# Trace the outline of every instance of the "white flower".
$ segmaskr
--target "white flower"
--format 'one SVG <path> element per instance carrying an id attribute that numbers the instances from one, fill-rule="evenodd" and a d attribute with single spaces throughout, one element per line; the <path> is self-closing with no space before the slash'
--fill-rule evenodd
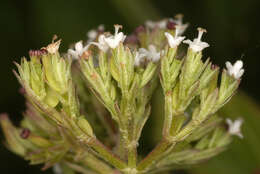
<path id="1" fill-rule="evenodd" d="M 178 34 L 181 35 L 184 33 L 189 25 L 188 23 L 183 24 L 183 15 L 181 14 L 179 14 L 175 16 L 175 19 L 169 19 L 172 20 L 175 24 L 176 22 L 176 29 L 178 26 L 179 31 Z"/>
<path id="2" fill-rule="evenodd" d="M 149 20 L 148 19 L 145 23 L 146 27 L 150 28 L 151 29 L 155 28 L 156 27 L 157 27 L 161 29 L 165 29 L 167 26 L 167 20 L 164 19 L 156 22 Z"/>
<path id="3" fill-rule="evenodd" d="M 240 78 L 243 74 L 244 73 L 244 69 L 242 69 L 243 65 L 243 64 L 242 60 L 238 60 L 238 62 L 237 60 L 233 66 L 232 65 L 228 60 L 226 63 L 226 67 L 229 75 L 234 77 L 236 79 L 240 79 Z"/>
<path id="4" fill-rule="evenodd" d="M 119 29 L 123 27 L 120 25 L 115 25 L 115 34 L 113 36 L 105 37 L 104 39 L 108 46 L 113 49 L 117 47 L 118 46 L 120 42 L 124 42 L 124 41 L 126 37 L 123 32 L 119 32 L 118 34 Z"/>
<path id="5" fill-rule="evenodd" d="M 165 31 L 165 35 L 168 41 L 168 43 L 171 48 L 174 48 L 178 46 L 185 38 L 185 37 L 178 36 L 179 32 L 179 28 L 177 25 L 175 32 L 175 36 L 173 37 L 170 33 L 166 32 Z"/>
<path id="6" fill-rule="evenodd" d="M 135 60 L 134 65 L 136 66 L 140 66 L 140 64 L 145 60 L 143 59 L 147 56 L 146 55 L 142 53 L 142 55 L 140 52 L 136 52 L 135 56 Z"/>
<path id="7" fill-rule="evenodd" d="M 230 119 L 226 119 L 226 123 L 227 123 L 229 127 L 228 128 L 228 133 L 231 135 L 235 135 L 241 138 L 243 138 L 243 136 L 241 132 L 241 126 L 243 122 L 244 121 L 240 118 L 234 121 L 234 122 Z"/>
<path id="8" fill-rule="evenodd" d="M 104 34 L 103 34 L 99 36 L 98 41 L 99 42 L 90 42 L 90 44 L 96 45 L 98 48 L 104 52 L 106 52 L 109 48 L 109 47 L 106 41 L 105 42 L 105 38 L 106 38 Z"/>
<path id="9" fill-rule="evenodd" d="M 98 26 L 98 30 L 99 32 L 103 32 L 105 29 L 104 25 L 102 24 Z"/>
<path id="10" fill-rule="evenodd" d="M 91 42 L 91 41 L 95 40 L 98 34 L 98 32 L 94 29 L 91 30 L 87 32 L 88 41 L 86 42 Z"/>
<path id="11" fill-rule="evenodd" d="M 75 50 L 71 49 L 68 50 L 68 54 L 70 55 L 75 59 L 77 59 L 88 49 L 89 45 L 86 45 L 84 48 L 83 45 L 82 41 L 80 41 L 76 43 L 75 46 Z"/>
<path id="12" fill-rule="evenodd" d="M 206 30 L 201 28 L 198 28 L 199 33 L 198 34 L 198 38 L 197 38 L 192 41 L 190 40 L 186 40 L 182 42 L 188 44 L 189 44 L 189 48 L 190 48 L 195 52 L 199 52 L 203 50 L 204 48 L 209 47 L 209 44 L 205 42 L 202 42 L 201 39 L 204 32 L 206 32 Z"/>
<path id="13" fill-rule="evenodd" d="M 148 50 L 144 48 L 140 48 L 139 50 L 139 54 L 143 56 L 143 57 L 147 57 L 148 60 L 155 62 L 157 62 L 160 58 L 161 53 L 159 52 L 157 52 L 156 47 L 153 45 L 149 45 L 148 48 Z"/>
<path id="14" fill-rule="evenodd" d="M 97 29 L 98 30 L 93 29 L 87 32 L 88 41 L 86 42 L 91 42 L 95 40 L 99 33 L 100 32 L 104 31 L 104 25 L 99 25 Z"/>

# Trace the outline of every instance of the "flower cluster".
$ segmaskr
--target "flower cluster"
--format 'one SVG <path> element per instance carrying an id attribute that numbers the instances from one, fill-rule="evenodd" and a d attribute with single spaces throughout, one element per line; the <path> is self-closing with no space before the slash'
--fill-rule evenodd
<path id="1" fill-rule="evenodd" d="M 39 50 L 30 50 L 29 59 L 23 58 L 20 64 L 16 63 L 18 70 L 15 74 L 23 89 L 27 107 L 20 127 L 14 126 L 5 113 L 0 116 L 0 122 L 6 138 L 6 144 L 10 150 L 35 164 L 45 163 L 43 169 L 53 167 L 55 173 L 69 172 L 111 174 L 116 173 L 129 174 L 156 173 L 198 163 L 214 156 L 225 150 L 230 143 L 234 135 L 243 137 L 240 128 L 242 124 L 242 118 L 233 122 L 228 118 L 225 123 L 218 114 L 218 110 L 224 106 L 231 98 L 237 89 L 244 71 L 243 62 L 239 59 L 233 66 L 230 62 L 226 62 L 226 68 L 222 71 L 208 59 L 204 62 L 202 51 L 210 45 L 202 40 L 202 36 L 207 30 L 198 27 L 198 36 L 193 41 L 185 39 L 182 35 L 189 24 L 182 24 L 182 16 L 178 15 L 175 19 L 165 19 L 157 22 L 147 21 L 144 26 L 139 26 L 132 35 L 127 36 L 120 30 L 123 26 L 115 25 L 114 35 L 104 31 L 104 27 L 100 26 L 97 30 L 92 30 L 87 34 L 88 38 L 86 42 L 80 41 L 62 57 L 59 51 L 61 41 L 54 38 L 51 44 Z M 152 152 L 145 158 L 141 158 L 137 149 L 143 128 L 149 118 L 152 110 L 151 102 L 154 92 L 157 88 L 162 88 L 164 104 L 164 115 L 156 116 L 164 118 L 161 140 Z M 182 43 L 189 44 L 188 50 L 180 49 Z M 224 124 L 228 124 L 228 129 L 225 128 Z M 163 109 L 159 107 L 155 110 Z M 155 130 L 151 127 L 151 132 Z"/>

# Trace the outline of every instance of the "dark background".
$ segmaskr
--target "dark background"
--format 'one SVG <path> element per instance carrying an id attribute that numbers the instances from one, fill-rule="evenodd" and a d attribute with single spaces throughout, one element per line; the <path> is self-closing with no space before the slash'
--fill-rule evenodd
<path id="1" fill-rule="evenodd" d="M 189 38 L 193 39 L 196 33 L 196 28 L 200 26 L 209 30 L 204 39 L 212 46 L 205 50 L 205 56 L 210 56 L 213 62 L 223 67 L 226 60 L 234 61 L 241 58 L 244 61 L 246 74 L 243 77 L 241 88 L 258 103 L 260 99 L 259 80 L 260 67 L 259 69 L 260 59 L 259 53 L 260 51 L 260 10 L 260 0 L 168 0 L 65 0 L 1 0 L 0 11 L 0 29 L 1 33 L 0 37 L 1 41 L 0 64 L 0 89 L 1 93 L 0 102 L 0 112 L 8 112 L 14 121 L 21 119 L 21 113 L 24 108 L 23 97 L 18 94 L 19 85 L 11 70 L 14 68 L 13 61 L 19 61 L 20 57 L 28 55 L 28 50 L 39 48 L 48 44 L 51 40 L 53 35 L 57 34 L 62 40 L 61 50 L 65 51 L 69 44 L 76 41 L 86 39 L 86 32 L 100 24 L 104 24 L 107 29 L 113 29 L 113 24 L 123 24 L 125 33 L 130 33 L 133 29 L 148 19 L 156 20 L 165 17 L 173 17 L 176 13 L 181 13 L 185 14 L 184 22 L 190 22 L 190 26 L 185 34 Z M 21 173 L 39 173 L 39 167 L 28 166 L 27 162 L 11 153 L 1 144 L 0 147 L 0 173 L 12 174 Z M 1 134 L 1 142 L 3 138 Z M 248 172 L 254 174 L 253 171 Z"/>

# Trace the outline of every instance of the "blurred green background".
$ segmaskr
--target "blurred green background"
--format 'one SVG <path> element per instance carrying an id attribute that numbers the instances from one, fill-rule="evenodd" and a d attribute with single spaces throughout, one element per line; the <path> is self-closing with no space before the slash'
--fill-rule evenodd
<path id="1" fill-rule="evenodd" d="M 185 35 L 189 38 L 193 39 L 198 26 L 204 27 L 209 31 L 204 40 L 210 43 L 211 47 L 205 50 L 205 57 L 210 56 L 213 62 L 223 67 L 226 60 L 234 61 L 241 58 L 244 62 L 246 71 L 240 89 L 244 92 L 239 92 L 237 96 L 222 110 L 223 115 L 232 117 L 243 116 L 245 120 L 245 124 L 243 130 L 245 137 L 243 140 L 236 139 L 228 151 L 211 160 L 193 168 L 183 171 L 179 171 L 175 173 L 214 174 L 260 174 L 260 105 L 256 104 L 260 101 L 260 87 L 259 78 L 260 70 L 259 66 L 260 62 L 260 58 L 259 54 L 260 50 L 260 1 L 258 0 L 72 0 L 1 0 L 0 11 L 1 22 L 0 29 L 1 33 L 0 86 L 1 95 L 0 100 L 0 112 L 8 112 L 16 123 L 21 119 L 21 113 L 24 109 L 23 97 L 18 94 L 19 85 L 11 71 L 14 68 L 13 61 L 19 61 L 20 57 L 28 55 L 28 50 L 39 48 L 46 45 L 50 42 L 53 35 L 56 34 L 62 39 L 62 45 L 61 50 L 65 51 L 69 44 L 76 41 L 86 39 L 86 32 L 100 24 L 104 24 L 107 29 L 113 29 L 113 24 L 123 24 L 125 33 L 129 33 L 136 27 L 148 19 L 156 20 L 165 17 L 172 17 L 179 12 L 185 15 L 184 21 L 191 23 Z M 0 173 L 7 174 L 39 173 L 39 166 L 28 166 L 27 162 L 8 151 L 5 148 L 1 142 L 0 149 Z M 0 140 L 3 141 L 2 133 Z"/>

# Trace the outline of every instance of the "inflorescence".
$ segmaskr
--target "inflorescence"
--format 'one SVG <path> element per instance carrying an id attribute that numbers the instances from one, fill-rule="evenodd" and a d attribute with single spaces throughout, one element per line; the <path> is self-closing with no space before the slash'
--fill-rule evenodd
<path id="1" fill-rule="evenodd" d="M 225 123 L 217 113 L 231 98 L 237 89 L 244 71 L 243 62 L 239 59 L 233 66 L 230 62 L 226 62 L 226 68 L 221 73 L 219 67 L 211 63 L 209 59 L 202 61 L 202 51 L 210 45 L 201 39 L 206 30 L 198 27 L 198 37 L 192 40 L 186 40 L 182 35 L 189 24 L 183 24 L 181 15 L 177 15 L 175 19 L 165 19 L 157 22 L 147 21 L 144 26 L 139 26 L 134 33 L 128 36 L 121 31 L 122 25 L 116 25 L 114 34 L 105 31 L 103 25 L 99 26 L 97 30 L 91 30 L 88 34 L 87 42 L 79 41 L 63 56 L 59 53 L 60 40 L 53 39 L 52 43 L 38 50 L 29 51 L 30 59 L 22 58 L 20 64 L 16 63 L 18 70 L 14 72 L 23 89 L 27 107 L 19 128 L 13 125 L 6 114 L 1 114 L 0 121 L 6 140 L 6 144 L 9 149 L 34 164 L 45 163 L 43 170 L 54 166 L 54 172 L 59 173 L 63 171 L 75 171 L 79 173 L 92 173 L 109 174 L 120 173 L 135 174 L 152 172 L 156 173 L 166 170 L 171 170 L 192 165 L 210 158 L 225 150 L 231 142 L 233 134 L 243 138 L 240 128 L 243 121 L 239 119 L 234 121 L 227 119 Z M 151 101 L 154 90 L 162 88 L 164 104 L 164 114 L 156 117 L 164 117 L 161 142 L 145 157 L 138 153 L 137 149 L 142 130 L 151 113 Z M 182 43 L 188 44 L 187 50 Z"/>

